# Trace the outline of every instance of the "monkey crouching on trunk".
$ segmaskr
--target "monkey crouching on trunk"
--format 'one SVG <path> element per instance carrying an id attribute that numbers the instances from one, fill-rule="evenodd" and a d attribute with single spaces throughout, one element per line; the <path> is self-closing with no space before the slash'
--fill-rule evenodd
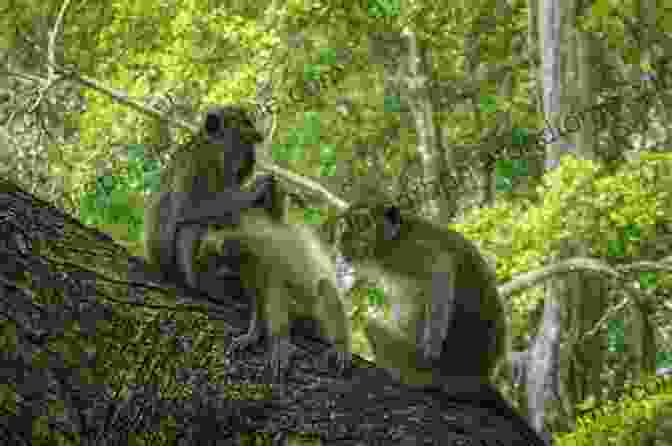
<path id="1" fill-rule="evenodd" d="M 476 377 L 487 382 L 506 348 L 506 330 L 504 310 L 497 291 L 495 276 L 475 246 L 460 234 L 413 215 L 403 213 L 395 206 L 375 205 L 374 207 L 356 206 L 347 211 L 340 223 L 340 248 L 343 255 L 353 260 L 359 272 L 374 279 L 384 276 L 392 284 L 391 302 L 400 306 L 402 319 L 398 331 L 388 330 L 372 321 L 367 332 L 377 361 L 404 383 L 421 385 L 430 384 L 435 373 L 446 376 Z"/>
<path id="2" fill-rule="evenodd" d="M 338 369 L 342 372 L 349 368 L 351 360 L 349 319 L 339 291 L 336 285 L 335 268 L 328 253 L 316 236 L 306 226 L 285 224 L 275 221 L 265 210 L 251 208 L 240 214 L 240 225 L 222 227 L 207 234 L 201 245 L 199 260 L 218 254 L 222 243 L 228 240 L 238 240 L 241 246 L 241 278 L 245 287 L 252 289 L 256 297 L 256 317 L 251 324 L 258 323 L 271 340 L 271 357 L 270 364 L 275 380 L 287 369 L 291 356 L 290 332 L 292 323 L 300 319 L 310 319 L 318 321 L 321 334 L 334 345 L 328 353 L 336 358 Z M 253 335 L 249 334 L 235 339 L 231 351 L 243 348 L 259 340 L 259 329 Z"/>

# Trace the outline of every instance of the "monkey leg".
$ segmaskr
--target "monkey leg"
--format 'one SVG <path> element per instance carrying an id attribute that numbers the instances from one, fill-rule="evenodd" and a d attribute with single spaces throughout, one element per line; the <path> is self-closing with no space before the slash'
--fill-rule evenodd
<path id="1" fill-rule="evenodd" d="M 191 224 L 193 225 L 184 225 L 178 228 L 176 234 L 175 246 L 176 250 L 176 261 L 178 268 L 184 275 L 184 279 L 187 285 L 198 290 L 198 275 L 195 266 L 198 245 L 208 229 L 207 225 Z"/>
<path id="2" fill-rule="evenodd" d="M 263 320 L 266 321 L 271 345 L 271 355 L 269 364 L 274 382 L 279 382 L 281 378 L 289 368 L 292 356 L 295 350 L 291 343 L 291 335 L 290 331 L 293 314 L 293 300 L 288 288 L 285 284 L 284 278 L 271 274 L 271 280 L 267 283 L 266 292 L 266 296 L 260 307 L 264 311 Z"/>
<path id="3" fill-rule="evenodd" d="M 431 369 L 419 367 L 417 363 L 418 351 L 414 341 L 405 337 L 402 332 L 390 329 L 374 319 L 369 319 L 365 328 L 365 332 L 375 356 L 375 361 L 378 367 L 386 370 L 396 380 L 408 385 L 430 385 L 434 379 L 434 375 Z"/>
<path id="4" fill-rule="evenodd" d="M 162 192 L 158 194 L 150 196 L 147 205 L 145 216 L 145 244 L 146 256 L 149 262 L 159 268 L 164 275 L 168 272 L 174 270 L 175 264 L 175 229 L 176 231 L 175 219 L 176 207 L 175 200 L 176 196 L 169 192 Z"/>
<path id="5" fill-rule="evenodd" d="M 257 307 L 258 295 L 257 297 L 255 292 L 251 296 L 253 308 L 248 331 L 243 335 L 236 337 L 232 340 L 231 344 L 227 350 L 227 355 L 233 355 L 235 352 L 244 350 L 259 343 L 265 337 L 265 328 L 263 322 L 259 318 L 259 311 Z"/>
<path id="6" fill-rule="evenodd" d="M 344 305 L 340 298 L 338 289 L 329 280 L 321 279 L 318 284 L 317 291 L 317 306 L 314 317 L 318 319 L 319 323 L 327 338 L 332 344 L 329 350 L 326 352 L 327 360 L 332 357 L 336 360 L 337 368 L 339 373 L 344 374 L 351 366 L 352 358 L 350 340 L 350 326 L 348 317 L 345 310 Z"/>
<path id="7" fill-rule="evenodd" d="M 240 225 L 240 214 L 250 208 L 262 208 L 271 211 L 273 207 L 275 180 L 270 176 L 263 176 L 255 184 L 256 189 L 252 191 L 243 191 L 235 187 L 201 198 L 195 202 L 188 202 L 181 211 L 181 215 L 177 222 L 180 225 L 186 225 L 210 222 L 231 225 Z"/>
<path id="8" fill-rule="evenodd" d="M 240 276 L 243 288 L 251 299 L 252 311 L 249 328 L 246 334 L 234 338 L 227 351 L 227 355 L 231 355 L 238 351 L 244 350 L 259 343 L 261 339 L 265 337 L 268 327 L 266 316 L 266 312 L 264 307 L 266 302 L 269 297 L 267 284 L 269 283 L 268 272 L 264 273 L 263 269 L 257 268 L 257 264 L 253 259 L 243 255 L 240 259 L 241 263 L 240 268 Z"/>
<path id="9" fill-rule="evenodd" d="M 444 342 L 447 338 L 450 329 L 454 322 L 456 307 L 456 284 L 457 260 L 452 253 L 444 253 L 435 262 L 437 269 L 432 271 L 431 288 L 431 296 L 427 300 L 426 313 L 421 334 L 422 338 L 418 346 L 426 361 L 438 361 L 441 357 Z M 467 284 L 476 288 L 480 284 Z M 461 278 L 461 280 L 470 280 L 470 278 Z"/>

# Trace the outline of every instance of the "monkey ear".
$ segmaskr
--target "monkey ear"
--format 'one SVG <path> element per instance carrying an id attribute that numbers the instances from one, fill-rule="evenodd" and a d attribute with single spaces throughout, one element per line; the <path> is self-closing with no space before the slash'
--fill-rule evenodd
<path id="1" fill-rule="evenodd" d="M 402 222 L 400 209 L 396 206 L 389 206 L 384 209 L 383 218 L 383 227 L 384 237 L 386 241 L 390 241 L 398 239 L 400 234 L 401 226 Z"/>
<path id="2" fill-rule="evenodd" d="M 204 127 L 206 135 L 213 136 L 217 134 L 220 130 L 221 122 L 219 114 L 215 111 L 208 111 L 205 116 Z"/>

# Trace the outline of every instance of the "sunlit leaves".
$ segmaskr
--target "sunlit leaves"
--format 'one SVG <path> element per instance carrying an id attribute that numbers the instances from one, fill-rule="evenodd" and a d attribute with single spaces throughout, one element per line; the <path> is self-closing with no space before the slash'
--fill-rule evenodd
<path id="1" fill-rule="evenodd" d="M 401 10 L 401 4 L 400 0 L 368 0 L 368 13 L 373 17 L 394 17 L 399 15 Z"/>

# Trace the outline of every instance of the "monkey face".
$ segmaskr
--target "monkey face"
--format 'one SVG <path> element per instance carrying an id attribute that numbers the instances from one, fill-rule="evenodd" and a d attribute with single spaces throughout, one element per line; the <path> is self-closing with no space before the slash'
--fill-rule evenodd
<path id="1" fill-rule="evenodd" d="M 254 144 L 262 141 L 263 137 L 256 129 L 244 109 L 239 107 L 228 106 L 210 109 L 206 114 L 203 125 L 203 133 L 208 143 L 221 147 L 222 163 L 232 170 L 231 174 L 235 175 L 238 185 L 242 184 L 252 174 L 256 160 Z"/>
<path id="2" fill-rule="evenodd" d="M 239 107 L 227 106 L 210 109 L 206 114 L 204 124 L 205 135 L 210 139 L 215 139 L 220 138 L 228 131 L 234 130 L 243 142 L 250 144 L 258 143 L 262 141 L 263 137 L 256 129 L 246 111 Z"/>
<path id="3" fill-rule="evenodd" d="M 378 256 L 382 247 L 399 239 L 401 224 L 401 215 L 399 207 L 380 205 L 373 208 L 361 206 L 354 207 L 347 211 L 339 223 L 340 248 L 343 255 L 355 261 Z"/>

